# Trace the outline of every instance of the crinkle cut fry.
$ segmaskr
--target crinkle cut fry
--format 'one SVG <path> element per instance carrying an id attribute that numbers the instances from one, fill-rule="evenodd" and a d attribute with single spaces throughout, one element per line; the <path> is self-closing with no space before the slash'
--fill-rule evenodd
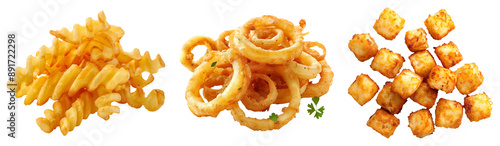
<path id="1" fill-rule="evenodd" d="M 89 92 L 82 92 L 82 94 L 80 94 L 80 97 L 76 99 L 76 101 L 72 103 L 70 108 L 69 109 L 65 111 L 65 115 L 66 116 L 61 119 L 59 124 L 61 133 L 65 135 L 70 131 L 72 131 L 75 127 L 80 125 L 83 119 L 87 119 L 90 114 L 96 112 L 96 107 L 92 105 L 94 105 L 93 101 L 96 101 Z"/>
<path id="2" fill-rule="evenodd" d="M 97 67 L 93 64 L 89 64 L 82 70 L 78 65 L 72 65 L 66 72 L 62 73 L 56 74 L 47 78 L 47 76 L 43 76 L 35 80 L 34 84 L 30 87 L 25 100 L 26 105 L 32 104 L 33 100 L 38 99 L 38 105 L 43 105 L 50 98 L 58 101 L 63 94 L 68 93 L 71 97 L 82 88 L 86 88 L 86 90 L 91 91 L 95 90 L 98 86 L 102 85 L 105 86 L 108 91 L 114 90 L 118 85 L 124 84 L 128 81 L 130 74 L 123 68 L 119 69 L 111 65 L 105 66 L 102 70 L 98 71 Z"/>
<path id="3" fill-rule="evenodd" d="M 137 104 L 144 105 L 147 110 L 156 112 L 164 103 L 164 92 L 155 88 L 146 98 L 141 90 L 155 79 L 152 74 L 157 73 L 159 69 L 166 66 L 159 54 L 153 61 L 147 51 L 142 56 L 137 48 L 130 52 L 124 52 L 119 42 L 124 32 L 120 27 L 109 25 L 103 12 L 99 12 L 98 21 L 91 18 L 86 19 L 86 27 L 76 24 L 71 32 L 66 28 L 49 32 L 55 36 L 50 47 L 42 46 L 35 56 L 29 56 L 25 68 L 21 67 L 17 68 L 15 77 L 17 85 L 16 94 L 18 98 L 26 95 L 25 104 L 30 104 L 36 99 L 38 105 L 43 105 L 50 99 L 54 99 L 53 109 L 45 109 L 45 117 L 37 118 L 37 123 L 42 131 L 49 133 L 59 126 L 61 131 L 65 135 L 72 130 L 91 114 L 97 112 L 101 118 L 108 119 L 111 114 L 119 112 L 119 108 L 109 103 L 130 100 L 132 105 Z M 118 92 L 129 88 L 131 86 L 138 88 L 137 93 L 122 100 Z M 145 71 L 151 73 L 147 79 L 143 79 L 141 74 Z M 97 97 L 101 97 L 97 103 Z"/>
<path id="4" fill-rule="evenodd" d="M 136 91 L 132 92 L 130 92 L 130 86 L 125 86 L 125 88 L 116 92 L 121 95 L 121 100 L 117 102 L 122 103 L 128 103 L 130 107 L 139 108 L 143 106 L 149 111 L 155 111 L 159 109 L 164 103 L 164 99 L 165 99 L 163 91 L 158 89 L 153 89 L 146 97 L 144 91 L 140 88 L 136 88 Z"/>

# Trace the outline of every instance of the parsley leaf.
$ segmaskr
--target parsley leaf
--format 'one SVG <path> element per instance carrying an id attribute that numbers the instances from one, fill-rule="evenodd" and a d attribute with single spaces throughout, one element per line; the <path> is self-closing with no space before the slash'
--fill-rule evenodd
<path id="1" fill-rule="evenodd" d="M 212 63 L 211 66 L 212 67 L 216 66 L 217 62 L 218 61 L 216 61 Z"/>
<path id="2" fill-rule="evenodd" d="M 307 106 L 310 108 L 307 110 L 309 114 L 310 116 L 315 110 L 315 109 L 312 103 L 308 104 Z"/>
<path id="3" fill-rule="evenodd" d="M 313 101 L 316 106 L 319 101 L 319 97 L 316 96 L 312 98 L 312 102 Z"/>
<path id="4" fill-rule="evenodd" d="M 241 90 L 241 87 L 239 87 L 238 90 Z"/>
<path id="5" fill-rule="evenodd" d="M 313 99 L 312 97 L 313 103 L 311 103 L 307 105 L 310 108 L 307 110 L 310 116 L 311 115 L 314 113 L 314 118 L 318 119 L 322 117 L 323 114 L 325 109 L 324 106 L 322 106 L 319 108 L 316 107 L 319 105 L 317 105 L 319 101 L 319 97 L 314 97 Z"/>
<path id="6" fill-rule="evenodd" d="M 278 118 L 278 115 L 274 113 L 272 113 L 269 117 L 272 121 L 277 122 Z"/>
<path id="7" fill-rule="evenodd" d="M 318 109 L 318 110 L 314 116 L 314 117 L 318 119 L 321 118 L 324 112 L 323 112 L 325 108 L 324 107 L 323 105 L 322 107 Z"/>

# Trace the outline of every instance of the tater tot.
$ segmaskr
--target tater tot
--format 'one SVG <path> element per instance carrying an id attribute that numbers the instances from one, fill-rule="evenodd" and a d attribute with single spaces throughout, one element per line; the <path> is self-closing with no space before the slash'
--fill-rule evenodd
<path id="1" fill-rule="evenodd" d="M 398 74 L 400 70 L 403 65 L 404 59 L 400 54 L 392 52 L 391 50 L 385 48 L 381 48 L 377 53 L 372 61 L 371 65 L 370 66 L 374 71 L 378 71 L 379 72 L 383 75 L 389 78 L 393 78 Z"/>
<path id="2" fill-rule="evenodd" d="M 377 109 L 375 113 L 370 117 L 367 123 L 367 125 L 379 133 L 387 138 L 388 138 L 393 135 L 393 134 L 395 130 L 399 125 L 400 124 L 400 120 L 392 114 L 382 109 Z"/>
<path id="3" fill-rule="evenodd" d="M 389 8 L 385 8 L 381 13 L 379 17 L 376 21 L 373 27 L 376 31 L 377 33 L 383 37 L 388 40 L 393 40 L 403 28 L 404 26 L 405 21 L 406 20 L 401 17 L 394 11 Z"/>
<path id="4" fill-rule="evenodd" d="M 459 51 L 457 46 L 451 41 L 447 44 L 445 43 L 440 46 L 436 47 L 434 47 L 436 56 L 438 57 L 441 62 L 443 66 L 443 67 L 448 68 L 452 67 L 459 63 L 463 60 L 463 56 L 462 55 Z"/>
<path id="5" fill-rule="evenodd" d="M 409 126 L 411 130 L 414 135 L 420 138 L 422 138 L 433 133 L 435 128 L 434 129 L 434 124 L 431 113 L 430 112 L 428 109 L 423 109 L 413 112 L 408 116 Z"/>
<path id="6" fill-rule="evenodd" d="M 378 51 L 378 47 L 374 40 L 370 35 L 369 33 L 364 33 L 362 34 L 357 34 L 353 35 L 353 37 L 350 41 L 348 45 L 349 49 L 353 52 L 355 56 L 359 61 L 363 62 L 367 60 L 376 55 L 377 51 Z"/>
<path id="7" fill-rule="evenodd" d="M 426 50 L 422 51 L 416 52 L 409 56 L 410 61 L 415 73 L 424 78 L 424 79 L 427 78 L 430 72 L 435 65 L 436 67 L 436 63 L 433 57 L 428 50 Z"/>
<path id="8" fill-rule="evenodd" d="M 458 128 L 461 124 L 462 119 L 463 115 L 463 110 L 462 106 L 459 102 L 442 98 L 441 97 L 436 106 L 436 110 L 435 112 L 436 116 L 435 123 L 437 127 L 454 128 Z"/>
<path id="9" fill-rule="evenodd" d="M 456 70 L 455 73 L 457 76 L 457 82 L 456 86 L 459 92 L 462 94 L 466 95 L 471 93 L 475 91 L 482 83 L 484 79 L 484 78 L 481 72 L 475 63 L 468 63 L 470 64 L 465 64 L 461 67 Z"/>
<path id="10" fill-rule="evenodd" d="M 405 35 L 405 43 L 410 51 L 415 52 L 426 50 L 428 48 L 427 37 L 426 39 L 427 34 L 423 28 L 418 28 L 420 29 L 415 29 L 407 31 Z"/>
<path id="11" fill-rule="evenodd" d="M 464 106 L 466 115 L 471 122 L 474 121 L 479 121 L 490 117 L 492 108 L 492 102 L 491 102 L 489 97 L 483 92 L 483 93 L 465 97 L 464 100 Z"/>
<path id="12" fill-rule="evenodd" d="M 451 31 L 455 28 L 454 22 L 452 20 L 450 14 L 449 16 L 445 9 L 441 9 L 440 11 L 431 16 L 431 14 L 424 22 L 426 27 L 433 39 L 434 38 L 436 40 L 440 40 L 444 37 Z"/>
<path id="13" fill-rule="evenodd" d="M 427 82 L 431 88 L 438 89 L 436 90 L 441 90 L 447 93 L 451 93 L 454 89 L 456 84 L 457 77 L 456 79 L 456 74 L 454 73 L 450 70 L 445 68 L 438 65 L 431 70 L 431 71 L 427 80 Z"/>
<path id="14" fill-rule="evenodd" d="M 399 94 L 402 98 L 406 100 L 409 97 L 417 90 L 421 83 L 423 79 L 423 78 L 416 74 L 411 71 L 412 70 L 407 69 L 403 69 L 403 70 L 400 74 L 395 77 L 393 82 L 394 82 L 391 89 L 392 89 L 392 91 Z"/>
<path id="15" fill-rule="evenodd" d="M 379 89 L 378 85 L 367 75 L 365 74 L 361 74 L 356 77 L 356 79 L 351 85 L 348 89 L 348 93 L 352 96 L 357 103 L 362 106 L 372 99 L 378 91 Z"/>
<path id="16" fill-rule="evenodd" d="M 379 93 L 376 100 L 377 104 L 379 104 L 382 108 L 386 110 L 392 114 L 399 114 L 403 106 L 406 102 L 407 100 L 403 98 L 398 94 L 391 91 L 391 86 L 394 84 L 390 82 L 386 82 L 385 84 Z"/>
<path id="17" fill-rule="evenodd" d="M 432 108 L 435 103 L 437 98 L 438 92 L 437 90 L 430 87 L 427 82 L 422 82 L 417 90 L 410 98 L 415 102 L 427 108 L 428 109 Z"/>

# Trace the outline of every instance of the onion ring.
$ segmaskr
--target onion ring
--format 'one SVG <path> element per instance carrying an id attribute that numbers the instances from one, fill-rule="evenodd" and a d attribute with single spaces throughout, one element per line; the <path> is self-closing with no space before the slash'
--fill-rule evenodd
<path id="1" fill-rule="evenodd" d="M 310 41 L 306 42 L 305 41 L 303 51 L 309 54 L 315 58 L 316 58 L 316 60 L 320 61 L 324 59 L 327 51 L 325 46 L 322 44 L 318 42 L 308 42 Z M 317 47 L 322 49 L 323 51 L 324 52 L 320 55 L 321 54 L 317 51 L 313 49 L 310 49 L 313 47 Z"/>
<path id="2" fill-rule="evenodd" d="M 322 71 L 320 74 L 321 77 L 317 84 L 312 84 L 310 81 L 305 91 L 302 95 L 304 97 L 318 97 L 322 96 L 328 92 L 333 80 L 334 74 L 325 59 L 319 62 L 322 66 Z"/>
<path id="3" fill-rule="evenodd" d="M 226 37 L 230 36 L 235 30 L 229 30 L 222 32 L 219 36 L 216 42 L 217 48 L 217 50 L 221 51 L 229 49 L 229 43 L 227 39 L 226 41 Z"/>
<path id="4" fill-rule="evenodd" d="M 303 47 L 303 39 L 301 31 L 295 27 L 292 23 L 287 20 L 274 17 L 275 16 L 264 15 L 264 16 L 251 19 L 251 20 L 241 27 L 234 33 L 234 37 L 230 39 L 230 44 L 236 48 L 243 56 L 251 60 L 263 63 L 274 64 L 283 64 L 299 56 L 302 51 Z M 267 27 L 270 26 L 274 26 L 279 29 L 283 30 L 285 37 L 291 38 L 294 44 L 289 47 L 284 48 L 279 50 L 266 50 L 253 44 L 246 36 L 248 36 L 251 28 L 260 27 Z"/>
<path id="5" fill-rule="evenodd" d="M 290 90 L 291 97 L 288 107 L 285 107 L 282 109 L 283 113 L 278 116 L 278 120 L 275 122 L 268 118 L 266 119 L 258 119 L 244 116 L 246 115 L 241 109 L 237 103 L 232 104 L 229 108 L 233 116 L 234 120 L 247 127 L 254 130 L 259 130 L 263 131 L 267 130 L 278 129 L 285 125 L 294 118 L 296 114 L 299 110 L 301 96 L 300 95 L 298 78 L 292 73 L 290 69 L 284 67 L 280 67 L 277 69 L 279 74 L 283 77 L 287 84 Z"/>
<path id="6" fill-rule="evenodd" d="M 255 99 L 259 98 L 260 94 L 256 92 L 253 88 L 250 88 L 247 92 L 246 96 L 242 97 L 241 101 L 245 106 L 248 110 L 257 111 L 263 111 L 268 110 L 271 104 L 273 104 L 277 97 L 278 93 L 274 81 L 268 76 L 264 74 L 253 74 L 251 80 L 254 81 L 254 80 L 261 79 L 267 82 L 269 88 L 269 92 L 266 98 L 264 98 L 258 101 Z"/>
<path id="7" fill-rule="evenodd" d="M 273 28 L 267 28 L 263 29 L 255 30 L 254 33 L 251 38 L 251 42 L 257 46 L 259 47 L 266 48 L 272 48 L 276 46 L 281 44 L 283 40 L 284 36 L 283 31 L 279 29 Z M 271 38 L 269 38 L 269 36 L 274 36 Z"/>
<path id="8" fill-rule="evenodd" d="M 205 45 L 207 48 L 206 54 L 209 52 L 217 50 L 217 46 L 215 44 L 214 40 L 209 37 L 205 36 L 195 36 L 190 39 L 183 45 L 181 53 L 180 61 L 186 68 L 192 72 L 200 65 L 204 58 L 205 57 L 201 57 L 198 61 L 193 61 L 194 57 L 194 55 L 192 51 L 196 46 L 201 45 Z"/>
<path id="9" fill-rule="evenodd" d="M 288 103 L 289 102 L 291 98 L 289 89 L 287 88 L 283 88 L 285 89 L 278 89 L 278 96 L 275 102 L 273 103 L 277 104 L 279 104 Z M 308 80 L 304 79 L 299 79 L 300 90 L 299 90 L 302 95 L 308 87 Z M 302 98 L 304 98 L 303 96 Z"/>
<path id="10" fill-rule="evenodd" d="M 228 70 L 229 69 L 225 70 L 225 69 L 222 71 L 218 71 L 216 70 L 220 68 L 216 68 L 212 73 L 205 81 L 203 89 L 203 97 L 208 101 L 210 101 L 214 99 L 219 94 L 223 91 L 224 91 L 224 88 L 216 89 L 211 88 L 218 85 L 220 85 L 224 86 L 231 77 L 231 75 L 223 72 Z"/>
<path id="11" fill-rule="evenodd" d="M 306 53 L 302 52 L 298 58 L 297 58 L 302 64 L 297 63 L 295 60 L 293 60 L 288 63 L 288 67 L 300 78 L 305 79 L 311 79 L 316 78 L 316 75 L 322 71 L 322 69 L 321 65 L 315 58 L 310 55 Z"/>
<path id="12" fill-rule="evenodd" d="M 186 90 L 186 99 L 188 103 L 189 108 L 193 114 L 199 117 L 206 116 L 216 117 L 222 110 L 226 109 L 228 105 L 232 104 L 240 100 L 245 93 L 249 84 L 249 81 L 251 74 L 250 68 L 240 59 L 238 55 L 233 51 L 229 52 L 222 53 L 216 52 L 210 52 L 210 54 L 215 54 L 205 62 L 201 63 L 199 67 L 194 71 L 193 75 L 188 84 L 189 85 Z M 216 62 L 214 61 L 222 62 L 222 63 L 230 61 L 234 70 L 233 75 L 230 82 L 222 93 L 218 94 L 217 97 L 210 101 L 205 103 L 200 95 L 199 91 L 203 83 L 207 77 L 207 74 L 212 72 L 215 67 L 211 67 L 212 62 Z M 226 58 L 226 54 L 230 56 L 230 59 Z M 236 89 L 241 88 L 241 91 Z"/>

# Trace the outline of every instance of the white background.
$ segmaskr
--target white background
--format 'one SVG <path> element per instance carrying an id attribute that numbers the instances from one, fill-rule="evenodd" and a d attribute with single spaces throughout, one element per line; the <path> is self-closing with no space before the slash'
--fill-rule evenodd
<path id="1" fill-rule="evenodd" d="M 126 2 L 120 1 L 66 1 L 43 0 L 39 1 L 2 1 L 0 5 L 1 39 L 6 39 L 7 31 L 17 31 L 19 36 L 27 38 L 19 44 L 18 65 L 25 67 L 25 58 L 29 55 L 34 55 L 41 45 L 50 46 L 53 38 L 48 30 L 58 30 L 64 27 L 72 28 L 75 23 L 84 25 L 87 17 L 96 19 L 99 11 L 104 10 L 110 24 L 122 27 L 126 35 L 120 40 L 126 52 L 138 47 L 142 52 L 149 51 L 153 55 L 160 54 L 167 66 L 155 75 L 155 81 L 145 89 L 148 93 L 153 88 L 163 89 L 166 94 L 164 106 L 155 112 L 149 112 L 143 108 L 137 109 L 131 108 L 127 105 L 120 105 L 122 113 L 113 115 L 107 122 L 93 114 L 73 131 L 63 137 L 58 128 L 49 134 L 43 133 L 36 124 L 36 118 L 43 116 L 43 111 L 51 107 L 52 101 L 41 107 L 34 105 L 24 106 L 23 102 L 24 98 L 18 99 L 18 138 L 14 139 L 7 137 L 6 128 L 1 128 L 0 145 L 84 145 L 88 144 L 105 145 L 309 145 L 410 145 L 418 146 L 450 145 L 499 145 L 500 117 L 498 108 L 500 91 L 500 69 L 498 68 L 499 14 L 498 3 L 491 1 L 440 1 L 428 0 L 390 1 L 372 0 L 335 2 L 331 1 L 249 1 L 233 0 L 163 1 L 159 3 L 155 1 Z M 217 118 L 198 118 L 189 111 L 184 95 L 191 73 L 179 63 L 180 50 L 185 41 L 194 36 L 205 35 L 215 39 L 223 31 L 237 28 L 250 19 L 267 14 L 287 19 L 297 24 L 300 19 L 305 19 L 307 23 L 305 40 L 321 42 L 328 48 L 327 59 L 335 74 L 329 93 L 322 97 L 319 104 L 326 107 L 324 117 L 318 120 L 307 114 L 306 105 L 313 102 L 309 99 L 303 99 L 296 118 L 279 130 L 264 132 L 253 131 L 234 121 L 228 111 L 221 112 Z M 475 93 L 486 92 L 494 103 L 491 118 L 477 122 L 469 122 L 465 115 L 458 129 L 437 128 L 433 134 L 422 139 L 416 138 L 408 127 L 407 115 L 423 107 L 410 100 L 405 104 L 401 113 L 397 115 L 401 122 L 393 136 L 387 139 L 365 125 L 367 120 L 379 107 L 374 100 L 361 107 L 347 93 L 347 89 L 359 73 L 369 74 L 381 88 L 388 79 L 369 67 L 371 60 L 359 63 L 346 46 L 354 33 L 370 33 L 380 48 L 385 47 L 403 55 L 406 61 L 403 67 L 412 69 L 407 57 L 412 53 L 404 45 L 404 34 L 407 30 L 425 27 L 423 22 L 429 14 L 433 14 L 440 9 L 447 9 L 457 28 L 441 41 L 435 41 L 428 35 L 430 50 L 434 54 L 433 47 L 452 41 L 456 43 L 465 59 L 451 70 L 455 70 L 465 63 L 475 62 L 485 77 L 483 84 Z M 386 7 L 390 7 L 406 20 L 405 27 L 394 41 L 385 40 L 374 31 L 372 27 L 379 14 Z M 456 100 L 463 103 L 463 96 L 456 91 L 450 95 L 440 91 L 438 97 Z M 57 6 L 53 13 L 44 9 L 39 3 L 54 2 Z M 35 32 L 23 33 L 23 27 L 34 22 Z M 2 90 L 0 106 L 6 106 L 7 94 Z M 7 107 L 0 107 L 1 119 L 7 118 Z M 6 63 L 1 63 L 1 72 L 6 73 Z M 271 112 L 279 112 L 281 107 L 272 107 Z M 257 117 L 267 117 L 270 113 L 256 114 Z M 6 56 L 5 50 L 0 53 L 5 62 Z M 1 77 L 0 83 L 5 83 L 8 77 Z M 204 47 L 197 47 L 196 52 L 203 52 Z M 2 48 L 6 48 L 6 41 L 1 41 Z M 430 110 L 434 116 L 435 107 Z M 4 127 L 8 123 L 1 120 Z M 217 8 L 213 5 L 223 6 Z"/>

